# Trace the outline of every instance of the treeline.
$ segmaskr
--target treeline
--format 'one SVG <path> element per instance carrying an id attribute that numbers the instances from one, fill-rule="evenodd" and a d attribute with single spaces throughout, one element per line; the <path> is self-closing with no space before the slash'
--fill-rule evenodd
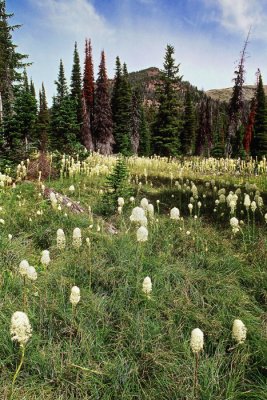
<path id="1" fill-rule="evenodd" d="M 69 153 L 85 149 L 89 151 L 98 151 L 103 154 L 121 153 L 125 155 L 137 154 L 147 156 L 154 154 L 166 156 L 191 155 L 216 156 L 214 157 L 251 155 L 260 157 L 267 154 L 267 128 L 265 96 L 261 76 L 259 72 L 257 88 L 251 104 L 243 100 L 244 68 L 246 41 L 235 76 L 233 94 L 229 104 L 213 100 L 187 83 L 182 81 L 174 56 L 174 47 L 167 45 L 163 67 L 157 78 L 155 101 L 149 103 L 145 101 L 142 85 L 131 80 L 127 70 L 127 65 L 116 58 L 114 79 L 108 81 L 104 51 L 102 51 L 96 80 L 94 74 L 94 68 L 91 40 L 85 40 L 84 64 L 82 68 L 76 42 L 74 48 L 72 72 L 69 87 L 65 75 L 63 61 L 60 60 L 56 86 L 56 94 L 53 98 L 52 107 L 48 107 L 44 84 L 39 92 L 37 100 L 34 84 L 27 76 L 27 56 L 18 53 L 12 39 L 12 31 L 20 26 L 9 26 L 9 19 L 13 15 L 6 13 L 5 1 L 0 1 L 0 154 L 2 159 L 20 159 L 26 156 L 35 148 L 44 152 L 48 150 L 57 150 Z"/>

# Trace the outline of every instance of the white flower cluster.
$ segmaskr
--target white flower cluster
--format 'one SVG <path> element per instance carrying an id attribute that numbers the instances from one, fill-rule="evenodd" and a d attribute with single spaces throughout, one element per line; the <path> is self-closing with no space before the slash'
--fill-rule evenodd
<path id="1" fill-rule="evenodd" d="M 13 341 L 17 341 L 21 346 L 25 346 L 27 342 L 30 338 L 32 335 L 32 330 L 28 317 L 25 313 L 20 311 L 16 311 L 12 316 L 11 321 L 11 325 L 10 329 L 11 339 Z"/>
<path id="2" fill-rule="evenodd" d="M 146 278 L 145 276 L 142 287 L 142 291 L 148 296 L 146 297 L 149 297 L 151 292 L 152 292 L 152 285 L 151 278 L 147 276 Z"/>
<path id="3" fill-rule="evenodd" d="M 47 268 L 51 261 L 50 257 L 50 253 L 49 250 L 43 250 L 41 256 L 41 264 Z"/>
<path id="4" fill-rule="evenodd" d="M 21 276 L 26 277 L 30 280 L 35 281 L 37 278 L 37 273 L 34 267 L 29 265 L 28 261 L 26 260 L 22 260 L 19 265 L 19 272 Z"/>
<path id="5" fill-rule="evenodd" d="M 79 248 L 81 247 L 82 243 L 82 237 L 80 228 L 75 228 L 73 231 L 73 242 L 72 242 L 74 247 L 78 249 Z"/>
<path id="6" fill-rule="evenodd" d="M 238 319 L 235 319 L 233 323 L 232 332 L 232 338 L 239 344 L 244 343 L 245 339 L 246 339 L 247 329 L 246 327 L 242 321 Z"/>
<path id="7" fill-rule="evenodd" d="M 58 229 L 57 232 L 57 248 L 61 250 L 63 250 L 65 248 L 66 244 L 65 234 L 63 230 L 62 229 Z"/>
<path id="8" fill-rule="evenodd" d="M 70 301 L 73 306 L 76 306 L 80 300 L 80 291 L 79 287 L 75 286 L 73 286 L 71 290 Z"/>
<path id="9" fill-rule="evenodd" d="M 230 220 L 230 224 L 232 228 L 232 232 L 235 234 L 240 231 L 239 223 L 238 219 L 236 217 L 232 217 Z"/>
<path id="10" fill-rule="evenodd" d="M 196 328 L 192 330 L 191 335 L 191 339 L 190 343 L 191 349 L 193 353 L 199 353 L 202 349 L 203 351 L 204 341 L 204 335 L 202 331 L 198 328 Z"/>
<path id="11" fill-rule="evenodd" d="M 174 207 L 170 210 L 170 219 L 175 220 L 179 220 L 180 218 L 180 212 L 178 208 Z"/>

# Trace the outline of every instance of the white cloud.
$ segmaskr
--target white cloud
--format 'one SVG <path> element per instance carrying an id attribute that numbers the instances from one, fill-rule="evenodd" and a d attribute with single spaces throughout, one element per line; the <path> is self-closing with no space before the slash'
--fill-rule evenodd
<path id="1" fill-rule="evenodd" d="M 249 28 L 252 27 L 253 37 L 267 39 L 267 19 L 266 0 L 207 0 L 205 1 L 208 6 L 212 6 L 216 8 L 218 12 L 210 15 L 217 22 L 222 25 L 222 27 L 232 32 L 238 32 L 244 34 L 248 33 Z"/>

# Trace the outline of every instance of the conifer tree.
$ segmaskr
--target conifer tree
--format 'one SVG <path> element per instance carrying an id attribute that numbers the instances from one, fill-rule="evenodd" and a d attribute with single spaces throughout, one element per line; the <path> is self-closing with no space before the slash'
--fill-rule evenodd
<path id="1" fill-rule="evenodd" d="M 34 84 L 31 78 L 30 85 L 30 92 L 33 97 L 36 98 L 36 93 Z"/>
<path id="2" fill-rule="evenodd" d="M 138 153 L 141 156 L 146 156 L 146 157 L 150 156 L 151 152 L 151 134 L 149 126 L 147 119 L 145 110 L 143 105 L 141 105 L 140 114 L 140 125 L 139 129 L 140 135 L 140 139 Z"/>
<path id="3" fill-rule="evenodd" d="M 141 111 L 141 105 L 140 90 L 137 89 L 133 90 L 132 96 L 131 113 L 131 140 L 132 152 L 135 154 L 139 153 L 138 152 L 140 140 L 140 133 Z"/>
<path id="4" fill-rule="evenodd" d="M 12 115 L 9 119 L 9 141 L 11 149 L 13 154 L 12 158 L 18 155 L 17 154 L 23 150 L 26 156 L 32 145 L 36 144 L 35 127 L 36 122 L 37 118 L 37 103 L 36 98 L 32 95 L 28 81 L 26 70 L 24 70 L 22 83 L 14 90 L 15 98 L 14 102 Z"/>
<path id="5" fill-rule="evenodd" d="M 83 118 L 82 117 L 82 79 L 81 74 L 80 61 L 77 46 L 77 42 L 75 42 L 73 60 L 73 64 L 71 78 L 71 97 L 72 99 L 75 103 L 77 118 L 77 122 L 81 127 Z"/>
<path id="6" fill-rule="evenodd" d="M 42 152 L 46 152 L 48 147 L 49 133 L 49 127 L 50 117 L 47 103 L 46 94 L 43 82 L 42 84 L 42 88 L 39 92 L 39 109 L 37 125 L 37 129 L 39 141 L 39 147 L 41 151 Z"/>
<path id="7" fill-rule="evenodd" d="M 93 124 L 94 102 L 94 77 L 92 56 L 92 52 L 91 41 L 86 39 L 85 46 L 85 55 L 84 70 L 83 83 L 82 106 L 82 118 L 83 116 L 81 131 L 81 138 L 82 142 L 86 149 L 92 151 L 94 150 L 93 129 Z"/>
<path id="8" fill-rule="evenodd" d="M 15 97 L 14 90 L 15 92 L 15 83 L 21 80 L 22 76 L 18 70 L 30 64 L 25 62 L 25 60 L 28 56 L 15 51 L 17 46 L 13 43 L 12 36 L 12 32 L 16 29 L 20 28 L 20 25 L 9 25 L 9 19 L 14 15 L 6 13 L 6 3 L 4 0 L 0 0 L 0 151 L 4 152 L 12 150 L 11 147 L 14 136 L 12 131 L 14 127 L 12 127 L 14 121 L 10 121 L 12 120 Z"/>
<path id="9" fill-rule="evenodd" d="M 242 50 L 240 60 L 237 69 L 234 73 L 235 73 L 234 84 L 232 95 L 229 106 L 229 121 L 225 154 L 227 157 L 234 156 L 239 154 L 241 150 L 243 139 L 241 136 L 241 132 L 246 123 L 246 119 L 244 109 L 243 87 L 245 79 L 245 71 L 244 66 L 246 55 L 246 50 L 250 34 L 250 29 Z"/>
<path id="10" fill-rule="evenodd" d="M 115 142 L 114 140 L 113 131 L 112 115 L 109 92 L 108 81 L 105 62 L 105 55 L 103 50 L 101 56 L 101 61 L 99 67 L 98 77 L 96 83 L 95 103 L 94 122 L 94 131 L 96 139 L 96 149 L 102 154 L 108 155 L 112 153 L 113 146 Z"/>
<path id="11" fill-rule="evenodd" d="M 183 127 L 181 131 L 181 139 L 180 137 L 181 145 L 181 153 L 184 155 L 190 155 L 193 153 L 194 149 L 193 150 L 193 145 L 195 141 L 195 118 L 194 111 L 191 98 L 190 90 L 188 88 L 186 92 L 185 99 L 184 116 Z"/>
<path id="12" fill-rule="evenodd" d="M 254 96 L 251 101 L 250 108 L 249 116 L 248 117 L 248 122 L 246 128 L 243 145 L 244 145 L 244 149 L 247 155 L 251 154 L 250 153 L 253 134 L 255 122 L 256 108 L 256 99 Z"/>
<path id="13" fill-rule="evenodd" d="M 164 156 L 174 156 L 180 154 L 180 136 L 182 123 L 179 109 L 180 105 L 177 93 L 177 88 L 181 80 L 178 74 L 180 64 L 176 65 L 174 57 L 174 47 L 170 45 L 167 45 L 164 61 L 164 70 L 161 71 L 160 76 L 160 82 L 158 90 L 158 94 L 159 108 L 155 125 L 153 131 L 153 145 L 155 153 Z"/>
<path id="14" fill-rule="evenodd" d="M 124 63 L 122 68 L 119 57 L 116 57 L 116 68 L 115 79 L 112 98 L 112 106 L 114 127 L 115 147 L 115 151 L 120 153 L 124 155 L 129 155 L 132 153 L 131 134 L 131 87 L 129 83 L 128 73 L 126 64 Z"/>
<path id="15" fill-rule="evenodd" d="M 253 139 L 251 145 L 251 151 L 253 156 L 257 156 L 261 158 L 263 156 L 267 156 L 267 132 L 266 99 L 264 91 L 262 77 L 260 73 L 256 94 L 256 109 L 254 129 L 254 134 Z"/>
<path id="16" fill-rule="evenodd" d="M 76 104 L 72 97 L 70 96 L 67 83 L 65 76 L 64 67 L 62 60 L 60 60 L 58 79 L 55 83 L 57 91 L 57 95 L 53 98 L 53 102 L 51 110 L 51 147 L 54 149 L 58 149 L 61 151 L 71 151 L 76 142 L 80 127 L 77 121 L 77 113 Z"/>

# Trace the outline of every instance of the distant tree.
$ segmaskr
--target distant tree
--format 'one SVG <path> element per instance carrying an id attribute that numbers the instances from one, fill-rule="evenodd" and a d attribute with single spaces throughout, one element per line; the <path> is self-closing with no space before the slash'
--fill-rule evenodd
<path id="1" fill-rule="evenodd" d="M 196 155 L 206 156 L 209 157 L 212 145 L 212 103 L 210 97 L 204 96 L 200 102 L 199 111 L 198 126 L 196 136 L 196 140 L 195 151 Z"/>
<path id="2" fill-rule="evenodd" d="M 187 89 L 185 97 L 185 104 L 184 111 L 183 126 L 181 132 L 181 139 L 180 137 L 181 145 L 181 151 L 183 155 L 191 155 L 193 152 L 193 147 L 195 140 L 195 115 L 191 97 L 190 91 L 191 90 Z"/>
<path id="3" fill-rule="evenodd" d="M 138 154 L 141 156 L 146 156 L 146 157 L 150 156 L 151 152 L 151 133 L 146 114 L 145 109 L 143 105 L 141 105 L 140 114 L 140 125 L 139 129 L 140 135 L 139 133 L 140 139 L 139 143 Z"/>
<path id="4" fill-rule="evenodd" d="M 92 52 L 91 41 L 86 39 L 85 46 L 85 55 L 84 68 L 82 100 L 82 116 L 81 139 L 83 144 L 88 150 L 93 151 L 95 146 L 94 147 L 93 132 L 93 125 L 94 103 L 94 73 L 93 69 Z"/>
<path id="5" fill-rule="evenodd" d="M 40 147 L 41 152 L 46 152 L 48 148 L 49 133 L 49 129 L 50 117 L 46 98 L 46 94 L 43 82 L 42 84 L 42 88 L 39 92 L 39 108 L 37 124 L 37 129 L 39 140 L 39 149 Z"/>
<path id="6" fill-rule="evenodd" d="M 246 128 L 243 144 L 244 145 L 244 149 L 247 155 L 251 154 L 250 153 L 252 140 L 253 138 L 253 134 L 255 122 L 256 108 L 256 99 L 254 96 L 251 101 L 250 108 L 250 110 L 248 118 L 248 122 Z"/>
<path id="7" fill-rule="evenodd" d="M 229 121 L 225 154 L 228 157 L 238 155 L 243 144 L 242 141 L 243 141 L 240 133 L 245 125 L 246 119 L 244 108 L 243 87 L 245 79 L 245 71 L 244 66 L 246 55 L 246 49 L 248 44 L 250 33 L 250 29 L 249 31 L 242 50 L 240 60 L 237 69 L 234 73 L 235 73 L 234 84 L 232 95 L 229 105 Z"/>
<path id="8" fill-rule="evenodd" d="M 131 106 L 131 140 L 132 152 L 135 154 L 139 153 L 138 152 L 140 141 L 140 134 L 141 112 L 141 108 L 142 104 L 141 100 L 141 96 L 139 88 L 135 88 L 132 93 Z"/>
<path id="9" fill-rule="evenodd" d="M 65 76 L 64 67 L 62 60 L 60 60 L 58 79 L 55 83 L 57 91 L 56 96 L 53 97 L 53 103 L 51 109 L 51 139 L 50 144 L 52 149 L 57 149 L 61 151 L 71 151 L 76 142 L 80 127 L 77 121 L 77 110 L 75 100 L 70 96 L 67 83 Z"/>
<path id="10" fill-rule="evenodd" d="M 112 97 L 112 106 L 114 127 L 115 147 L 115 151 L 120 153 L 124 155 L 129 155 L 132 153 L 131 134 L 131 87 L 129 81 L 127 67 L 125 63 L 124 63 L 122 68 L 119 57 L 118 56 L 116 59 L 116 69 L 113 92 Z"/>
<path id="11" fill-rule="evenodd" d="M 266 100 L 265 95 L 262 78 L 260 73 L 256 94 L 256 110 L 255 117 L 254 132 L 253 139 L 251 145 L 251 152 L 253 156 L 259 156 L 260 158 L 267 155 L 267 131 Z"/>
<path id="12" fill-rule="evenodd" d="M 107 155 L 112 154 L 113 146 L 115 142 L 114 139 L 113 132 L 112 113 L 110 101 L 108 81 L 105 62 L 105 55 L 103 50 L 101 56 L 101 61 L 99 67 L 98 77 L 96 83 L 95 103 L 94 122 L 94 131 L 96 139 L 96 148 L 101 154 L 105 154 Z"/>
<path id="13" fill-rule="evenodd" d="M 77 117 L 77 122 L 81 128 L 83 119 L 82 116 L 82 79 L 81 74 L 80 61 L 77 46 L 77 42 L 75 42 L 73 60 L 73 64 L 71 78 L 71 97 L 75 104 Z M 77 138 L 80 139 L 80 137 Z"/>
<path id="14" fill-rule="evenodd" d="M 180 136 L 182 124 L 180 112 L 181 105 L 178 98 L 177 89 L 182 78 L 178 75 L 179 71 L 179 64 L 176 66 L 174 56 L 174 47 L 170 45 L 167 45 L 164 63 L 164 70 L 161 71 L 160 76 L 160 82 L 157 93 L 158 94 L 159 108 L 153 131 L 153 145 L 155 153 L 164 156 L 174 156 L 180 154 Z"/>

